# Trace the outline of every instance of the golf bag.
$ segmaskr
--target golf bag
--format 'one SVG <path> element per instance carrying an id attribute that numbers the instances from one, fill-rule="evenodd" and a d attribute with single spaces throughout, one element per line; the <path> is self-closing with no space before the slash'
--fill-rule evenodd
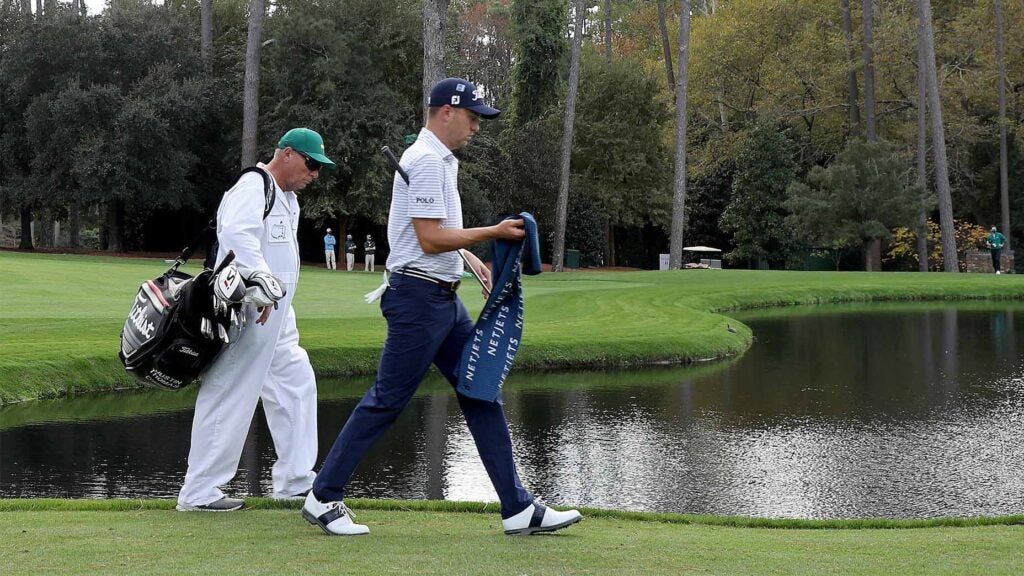
<path id="1" fill-rule="evenodd" d="M 170 268 L 157 278 L 145 282 L 140 286 L 121 333 L 121 347 L 118 355 L 127 372 L 145 383 L 171 390 L 176 390 L 200 380 L 224 349 L 239 336 L 245 325 L 245 311 L 241 308 L 246 295 L 246 282 L 233 264 L 234 253 L 230 251 L 215 271 L 211 268 L 217 252 L 216 235 L 216 221 L 212 220 L 190 247 L 185 248 Z M 204 270 L 194 277 L 177 269 L 191 258 L 194 248 L 205 239 L 209 250 Z M 263 218 L 267 217 L 276 199 L 273 182 L 264 170 L 254 167 L 241 172 L 258 171 L 264 179 L 266 202 Z"/>
<path id="2" fill-rule="evenodd" d="M 127 371 L 144 382 L 174 391 L 199 380 L 227 345 L 237 337 L 244 324 L 244 312 L 240 309 L 244 292 L 236 267 L 226 265 L 219 274 L 207 268 L 194 277 L 179 271 L 176 265 L 158 278 L 144 282 L 138 292 L 121 334 L 121 348 L 119 356 Z M 232 274 L 238 288 L 233 291 L 238 302 L 221 298 L 214 282 L 215 278 L 223 281 Z"/>

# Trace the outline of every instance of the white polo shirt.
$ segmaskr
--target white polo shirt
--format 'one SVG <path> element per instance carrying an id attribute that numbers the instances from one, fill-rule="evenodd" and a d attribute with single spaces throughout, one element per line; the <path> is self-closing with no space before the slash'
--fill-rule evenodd
<path id="1" fill-rule="evenodd" d="M 443 228 L 462 228 L 461 200 L 458 191 L 458 161 L 449 149 L 427 128 L 422 128 L 415 143 L 402 154 L 400 164 L 410 178 L 409 186 L 396 172 L 393 182 L 393 191 L 388 223 L 388 236 L 390 251 L 386 265 L 387 269 L 392 271 L 407 267 L 417 268 L 440 280 L 451 281 L 462 279 L 463 263 L 456 250 L 439 254 L 424 254 L 412 223 L 413 218 L 440 219 Z"/>

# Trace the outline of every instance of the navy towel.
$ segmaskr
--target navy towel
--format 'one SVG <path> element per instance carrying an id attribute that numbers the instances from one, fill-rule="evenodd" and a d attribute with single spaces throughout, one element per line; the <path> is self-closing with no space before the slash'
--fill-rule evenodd
<path id="1" fill-rule="evenodd" d="M 492 275 L 492 291 L 476 323 L 473 338 L 467 342 L 462 354 L 457 391 L 465 396 L 486 401 L 496 401 L 514 360 L 522 338 L 524 310 L 524 299 L 521 283 L 521 274 L 534 275 L 541 273 L 541 263 L 538 231 L 536 221 L 531 214 L 524 212 L 508 218 L 524 219 L 526 235 L 522 241 L 499 240 L 495 242 Z"/>

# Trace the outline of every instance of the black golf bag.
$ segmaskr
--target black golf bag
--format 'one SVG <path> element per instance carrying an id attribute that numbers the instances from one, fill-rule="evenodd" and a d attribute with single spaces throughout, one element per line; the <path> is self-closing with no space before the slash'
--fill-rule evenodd
<path id="1" fill-rule="evenodd" d="M 214 219 L 163 275 L 141 284 L 121 333 L 121 346 L 118 356 L 128 372 L 143 382 L 174 391 L 198 381 L 230 342 L 234 342 L 244 327 L 245 315 L 241 304 L 246 290 L 233 266 L 234 253 L 229 251 L 216 270 L 212 270 L 217 251 L 216 224 Z M 178 270 L 191 256 L 196 246 L 204 243 L 208 246 L 208 256 L 204 270 L 194 277 Z M 251 167 L 241 173 L 256 171 L 263 177 L 266 201 L 263 217 L 267 217 L 276 199 L 274 186 L 269 176 L 263 169 Z"/>
<path id="2" fill-rule="evenodd" d="M 119 357 L 128 372 L 144 382 L 172 390 L 176 390 L 199 380 L 230 341 L 237 337 L 244 317 L 240 303 L 220 302 L 215 295 L 212 280 L 217 276 L 213 270 L 205 269 L 195 277 L 179 271 L 176 264 L 164 274 L 141 285 L 122 331 Z"/>

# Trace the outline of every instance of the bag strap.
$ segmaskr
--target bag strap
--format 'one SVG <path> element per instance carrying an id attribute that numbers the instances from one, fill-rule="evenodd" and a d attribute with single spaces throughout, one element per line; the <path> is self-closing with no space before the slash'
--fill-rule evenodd
<path id="1" fill-rule="evenodd" d="M 245 169 L 239 174 L 239 179 L 246 174 L 252 172 L 256 172 L 260 174 L 264 182 L 265 206 L 263 217 L 263 221 L 267 218 L 273 207 L 276 202 L 276 189 L 269 173 L 264 169 L 257 166 L 253 166 Z"/>
<path id="2" fill-rule="evenodd" d="M 165 274 L 168 275 L 172 273 L 189 260 L 196 249 L 201 245 L 206 244 L 209 250 L 203 267 L 212 269 L 215 263 L 217 242 L 216 236 L 217 222 L 215 217 L 203 227 L 193 241 L 187 245 Z M 262 177 L 264 184 L 265 207 L 262 218 L 264 221 L 268 216 L 276 202 L 276 188 L 268 171 L 257 166 L 252 166 L 241 171 L 236 182 L 247 173 L 256 172 Z"/>

